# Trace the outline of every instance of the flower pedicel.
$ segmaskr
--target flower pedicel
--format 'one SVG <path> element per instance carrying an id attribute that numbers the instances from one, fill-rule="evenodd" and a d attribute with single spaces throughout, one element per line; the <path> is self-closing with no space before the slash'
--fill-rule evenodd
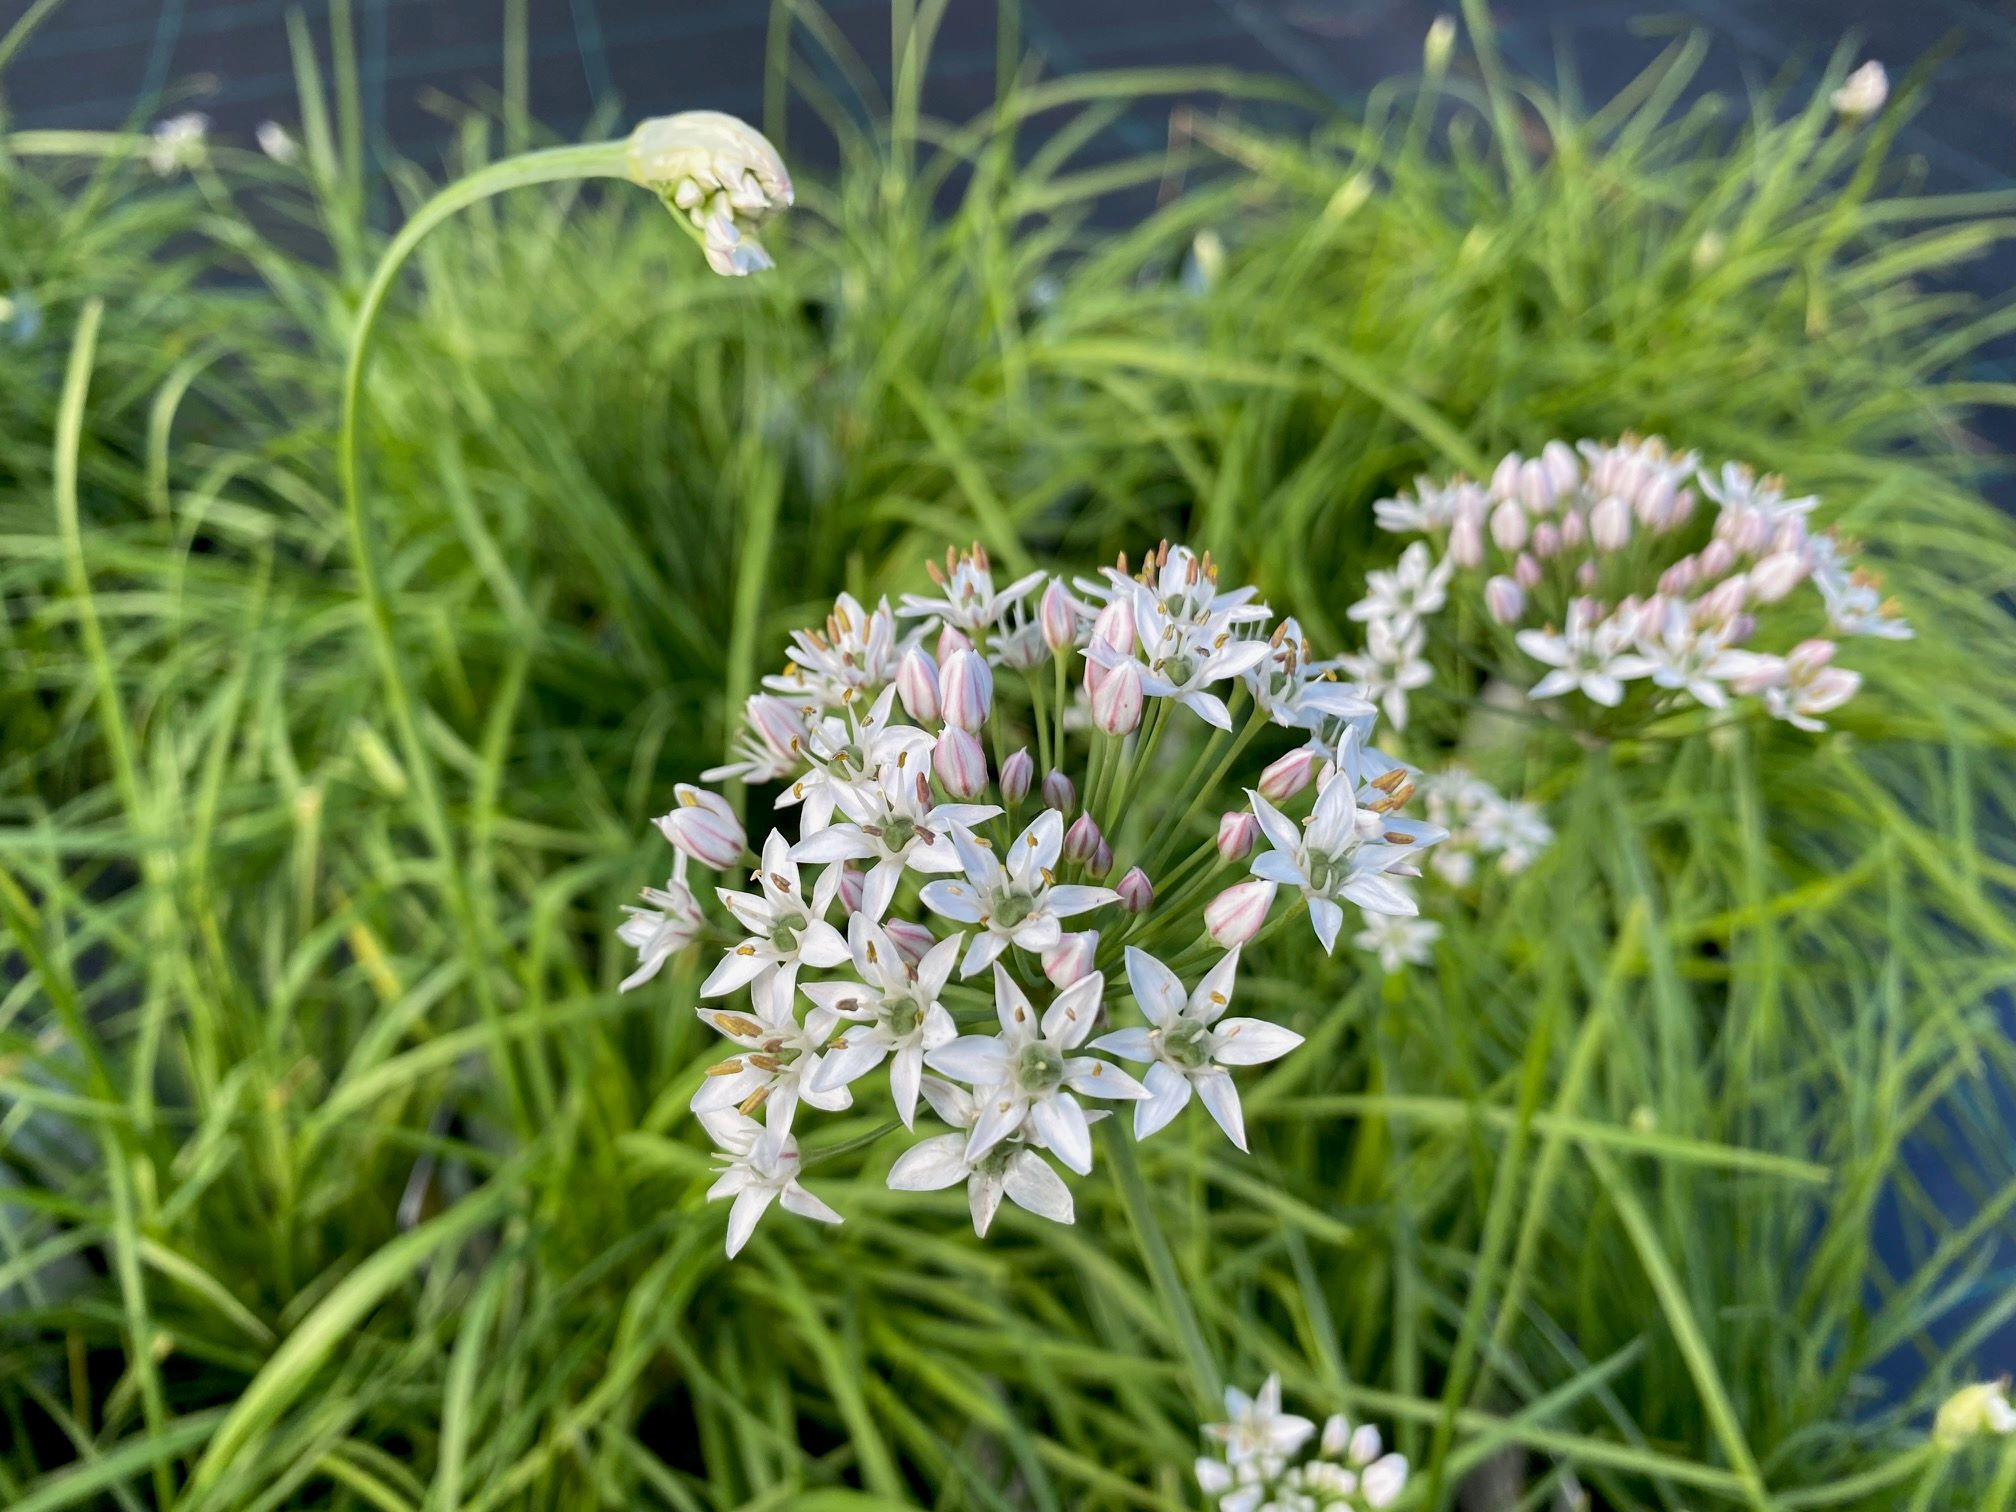
<path id="1" fill-rule="evenodd" d="M 754 851 L 726 796 L 683 783 L 659 828 L 679 853 L 674 874 L 621 927 L 641 958 L 625 988 L 644 984 L 677 949 L 706 940 L 721 951 L 700 989 L 699 1015 L 729 1043 L 692 1100 L 725 1165 L 712 1195 L 735 1198 L 731 1254 L 771 1204 L 826 1222 L 840 1216 L 800 1185 L 795 1127 L 807 1112 L 840 1109 L 884 1075 L 899 1123 L 910 1128 L 927 1107 L 951 1132 L 928 1132 L 893 1164 L 888 1183 L 903 1191 L 966 1184 L 976 1231 L 985 1234 L 1002 1200 L 1062 1223 L 1074 1213 L 1062 1172 L 1092 1170 L 1091 1123 L 1124 1108 L 1134 1138 L 1151 1137 L 1197 1100 L 1235 1146 L 1245 1148 L 1237 1073 L 1293 1051 L 1301 1037 L 1274 1023 L 1229 1013 L 1243 945 L 1306 910 L 1322 949 L 1333 949 L 1348 904 L 1370 919 L 1418 912 L 1404 885 L 1446 830 L 1402 816 L 1418 775 L 1370 748 L 1377 708 L 1250 588 L 1224 589 L 1210 559 L 1165 542 L 1133 573 L 1123 561 L 1076 583 L 1034 572 L 1001 584 L 979 546 L 931 565 L 937 593 L 869 606 L 842 594 L 823 626 L 794 633 L 785 668 L 748 701 L 735 759 L 703 779 L 775 785 L 775 823 Z M 686 879 L 693 866 L 721 874 L 717 912 Z M 1441 586 L 1401 577 L 1391 591 L 1421 604 Z M 1270 761 L 1260 742 L 1296 749 Z"/>

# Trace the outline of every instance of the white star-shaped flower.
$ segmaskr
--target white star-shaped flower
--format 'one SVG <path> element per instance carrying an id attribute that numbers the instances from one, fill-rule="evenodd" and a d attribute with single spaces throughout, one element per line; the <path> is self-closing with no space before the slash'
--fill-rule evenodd
<path id="1" fill-rule="evenodd" d="M 791 856 L 800 862 L 821 864 L 852 860 L 870 861 L 864 875 L 860 910 L 873 920 L 880 920 L 894 896 L 905 868 L 930 874 L 961 871 L 963 865 L 949 834 L 954 824 L 969 829 L 1002 812 L 997 805 L 953 804 L 934 805 L 928 760 L 901 749 L 872 778 L 858 783 L 835 783 L 830 791 L 846 822 L 831 823 L 794 847 Z"/>
<path id="2" fill-rule="evenodd" d="M 732 1260 L 743 1247 L 773 1200 L 794 1214 L 829 1224 L 842 1223 L 841 1215 L 797 1182 L 800 1159 L 797 1142 L 781 1129 L 765 1128 L 731 1109 L 704 1113 L 701 1120 L 720 1151 L 726 1165 L 706 1194 L 709 1201 L 734 1197 L 727 1228 L 726 1253 Z"/>
<path id="3" fill-rule="evenodd" d="M 860 980 L 804 984 L 806 998 L 849 1024 L 825 1047 L 810 1087 L 816 1094 L 844 1088 L 888 1059 L 893 1100 L 905 1127 L 911 1126 L 925 1055 L 956 1038 L 956 1025 L 939 1000 L 953 969 L 964 937 L 956 935 L 936 943 L 913 968 L 878 923 L 861 913 L 849 919 L 849 948 Z"/>
<path id="4" fill-rule="evenodd" d="M 961 978 L 976 975 L 1012 944 L 1039 955 L 1057 946 L 1063 933 L 1061 921 L 1117 901 L 1119 894 L 1108 887 L 1055 884 L 1052 879 L 1062 849 L 1063 823 L 1057 811 L 1045 809 L 1011 845 L 1005 865 L 965 827 L 954 824 L 949 833 L 965 874 L 963 881 L 942 880 L 929 883 L 922 889 L 921 900 L 932 912 L 956 922 L 980 925 L 960 967 Z"/>
<path id="5" fill-rule="evenodd" d="M 1254 876 L 1300 889 L 1308 904 L 1315 932 L 1327 952 L 1332 951 L 1343 917 L 1340 903 L 1347 900 L 1370 912 L 1412 915 L 1419 911 L 1414 901 L 1389 873 L 1412 866 L 1420 853 L 1447 836 L 1442 829 L 1369 806 L 1361 807 L 1351 774 L 1339 768 L 1323 788 L 1305 830 L 1277 810 L 1256 791 L 1249 791 L 1250 802 L 1271 849 L 1255 856 L 1250 867 Z"/>
<path id="6" fill-rule="evenodd" d="M 940 1118 L 959 1132 L 934 1136 L 906 1151 L 892 1166 L 886 1182 L 891 1189 L 911 1191 L 939 1190 L 965 1180 L 970 1212 L 977 1237 L 985 1237 L 1004 1196 L 1028 1212 L 1064 1225 L 1074 1222 L 1074 1204 L 1068 1187 L 1037 1152 L 1037 1145 L 1016 1139 L 995 1146 L 974 1160 L 966 1157 L 967 1133 L 978 1117 L 978 1106 L 970 1092 L 929 1075 L 922 1082 L 922 1093 Z"/>
<path id="7" fill-rule="evenodd" d="M 781 1009 L 788 1013 L 800 964 L 826 968 L 842 965 L 850 958 L 845 940 L 825 918 L 839 886 L 840 867 L 825 868 L 806 897 L 798 867 L 781 832 L 773 831 L 765 842 L 761 865 L 755 874 L 761 892 L 754 894 L 717 888 L 717 895 L 751 937 L 728 950 L 701 987 L 702 998 L 723 996 L 764 976 Z"/>

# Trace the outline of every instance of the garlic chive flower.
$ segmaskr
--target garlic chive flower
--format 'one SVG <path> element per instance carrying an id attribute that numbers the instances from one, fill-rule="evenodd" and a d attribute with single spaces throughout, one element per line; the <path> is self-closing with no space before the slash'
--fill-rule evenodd
<path id="1" fill-rule="evenodd" d="M 927 1055 L 927 1064 L 938 1074 L 973 1086 L 977 1113 L 962 1154 L 971 1163 L 1025 1126 L 1066 1166 L 1082 1175 L 1092 1168 L 1092 1151 L 1087 1116 L 1073 1093 L 1108 1099 L 1140 1099 L 1149 1095 L 1139 1082 L 1106 1061 L 1069 1053 L 1081 1047 L 1097 1019 L 1104 987 L 1103 974 L 1094 971 L 1059 993 L 1040 1018 L 1020 985 L 997 963 L 993 969 L 1000 1036 L 964 1035 Z"/>
<path id="2" fill-rule="evenodd" d="M 1286 876 L 1309 901 L 1326 945 L 1344 901 L 1391 908 L 1439 831 L 1402 818 L 1414 775 L 1371 748 L 1380 704 L 1343 658 L 1322 656 L 1294 620 L 1276 620 L 1251 585 L 1226 585 L 1210 557 L 1164 542 L 1132 569 L 1124 556 L 1084 580 L 1028 574 L 1003 585 L 979 546 L 931 564 L 936 593 L 837 599 L 819 625 L 792 633 L 780 666 L 743 705 L 730 759 L 701 778 L 747 785 L 742 801 L 684 782 L 660 828 L 676 852 L 670 880 L 625 911 L 616 934 L 636 955 L 624 986 L 637 989 L 702 940 L 725 942 L 700 986 L 699 1016 L 729 1043 L 693 1067 L 691 1107 L 719 1147 L 736 1251 L 768 1203 L 832 1215 L 794 1186 L 798 1152 L 788 1136 L 815 1115 L 873 1101 L 909 1127 L 925 1102 L 950 1130 L 927 1134 L 889 1170 L 896 1191 L 965 1185 L 976 1231 L 984 1236 L 1004 1199 L 1054 1222 L 1074 1219 L 1069 1177 L 1090 1173 L 1095 1102 L 1140 1104 L 1123 1137 L 1152 1135 L 1194 1094 L 1242 1147 L 1243 1120 L 1228 1068 L 1272 1059 L 1301 1041 L 1292 1028 L 1226 1016 L 1241 945 L 1260 939 Z M 1105 1034 L 1106 961 L 1125 954 L 1143 1025 Z M 1214 942 L 1228 953 L 1191 994 L 1161 963 Z M 996 1031 L 959 1030 L 981 996 L 980 973 L 990 973 Z M 722 873 L 724 885 L 696 895 L 685 879 L 695 862 Z M 1804 664 L 1751 674 L 1820 689 Z M 705 220 L 732 182 L 717 173 L 698 208 Z M 1146 1068 L 1147 1086 L 1102 1054 L 1133 1053 Z M 1239 740 L 1218 745 L 1205 725 L 1238 729 Z M 738 888 L 752 842 L 760 860 Z M 1260 782 L 1263 808 L 1239 796 Z M 1201 719 L 1169 720 L 1179 702 Z"/>
<path id="3" fill-rule="evenodd" d="M 1224 1458 L 1200 1457 L 1194 1465 L 1199 1487 L 1221 1512 L 1374 1512 L 1395 1505 L 1406 1485 L 1409 1465 L 1403 1455 L 1386 1453 L 1377 1427 L 1367 1424 L 1354 1429 L 1341 1413 L 1325 1421 L 1313 1454 L 1297 1461 L 1317 1429 L 1308 1419 L 1281 1411 L 1279 1377 L 1271 1375 L 1255 1398 L 1229 1387 L 1225 1394 L 1228 1422 L 1205 1425 L 1204 1434 L 1222 1446 Z"/>
<path id="4" fill-rule="evenodd" d="M 1243 1152 L 1247 1148 L 1240 1101 L 1228 1067 L 1260 1064 L 1278 1059 L 1303 1042 L 1302 1035 L 1263 1020 L 1227 1017 L 1240 955 L 1236 946 L 1205 974 L 1195 991 L 1187 993 L 1177 975 L 1148 952 L 1128 946 L 1124 957 L 1133 996 L 1150 1025 L 1113 1031 L 1094 1041 L 1091 1047 L 1127 1060 L 1150 1062 L 1144 1081 L 1149 1096 L 1135 1105 L 1134 1134 L 1142 1140 L 1168 1124 L 1186 1106 L 1194 1092 L 1228 1139 Z"/>
<path id="5" fill-rule="evenodd" d="M 793 203 L 793 187 L 780 155 L 762 134 L 736 117 L 713 111 L 693 111 L 642 121 L 631 134 L 625 159 L 629 179 L 652 190 L 699 239 L 711 269 L 724 276 L 741 276 L 774 266 L 753 232 Z"/>

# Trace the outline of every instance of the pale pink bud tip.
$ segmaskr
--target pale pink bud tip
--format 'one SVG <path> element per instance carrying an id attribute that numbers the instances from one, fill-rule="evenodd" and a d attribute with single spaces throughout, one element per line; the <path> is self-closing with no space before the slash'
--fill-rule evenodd
<path id="1" fill-rule="evenodd" d="M 1227 949 L 1247 943 L 1259 932 L 1275 899 L 1277 888 L 1274 882 L 1256 879 L 1236 884 L 1218 894 L 1205 909 L 1206 930 L 1213 942 Z"/>
<path id="2" fill-rule="evenodd" d="M 1086 867 L 1087 873 L 1095 879 L 1102 879 L 1110 872 L 1114 860 L 1112 851 L 1107 841 L 1101 837 Z"/>
<path id="3" fill-rule="evenodd" d="M 1045 644 L 1054 654 L 1061 654 L 1075 646 L 1079 617 L 1078 607 L 1061 579 L 1052 579 L 1044 591 L 1039 608 L 1039 623 Z"/>
<path id="4" fill-rule="evenodd" d="M 1042 785 L 1042 797 L 1046 806 L 1063 814 L 1069 814 L 1076 806 L 1075 786 L 1069 777 L 1061 771 L 1053 769 L 1044 777 Z"/>
<path id="5" fill-rule="evenodd" d="M 1147 875 L 1137 866 L 1130 869 L 1116 884 L 1122 906 L 1130 913 L 1142 913 L 1152 906 L 1155 894 L 1154 889 Z"/>
<path id="6" fill-rule="evenodd" d="M 1000 785 L 1003 796 L 1011 804 L 1019 803 L 1027 797 L 1033 783 L 1035 770 L 1034 760 L 1026 749 L 1019 749 L 1008 758 L 1001 768 Z"/>
<path id="7" fill-rule="evenodd" d="M 931 930 L 926 926 L 910 921 L 892 919 L 884 923 L 883 927 L 905 962 L 912 967 L 916 967 L 937 942 Z"/>
<path id="8" fill-rule="evenodd" d="M 962 801 L 977 797 L 985 790 L 988 775 L 985 754 L 976 736 L 956 726 L 946 730 L 937 741 L 932 758 L 934 772 L 949 794 Z"/>
<path id="9" fill-rule="evenodd" d="M 674 788 L 679 806 L 656 822 L 668 840 L 687 857 L 715 870 L 725 870 L 740 864 L 747 846 L 745 833 L 731 806 L 720 795 L 684 783 Z"/>
<path id="10" fill-rule="evenodd" d="M 843 909 L 850 915 L 860 911 L 864 885 L 864 874 L 855 867 L 843 866 L 840 875 L 838 893 Z"/>
<path id="11" fill-rule="evenodd" d="M 1486 582 L 1484 598 L 1487 608 L 1494 621 L 1502 625 L 1511 625 L 1518 622 L 1524 612 L 1525 592 L 1511 576 L 1495 575 Z"/>
<path id="12" fill-rule="evenodd" d="M 1271 763 L 1263 770 L 1258 786 L 1259 792 L 1271 802 L 1282 802 L 1305 789 L 1313 779 L 1320 756 L 1318 752 L 1305 747 L 1290 752 Z"/>
<path id="13" fill-rule="evenodd" d="M 1144 703 L 1141 669 L 1138 663 L 1130 660 L 1108 670 L 1091 692 L 1091 711 L 1094 725 L 1106 734 L 1118 736 L 1130 733 L 1140 725 Z"/>
<path id="14" fill-rule="evenodd" d="M 934 658 L 920 647 L 912 647 L 904 656 L 898 668 L 896 683 L 898 696 L 912 720 L 921 725 L 937 724 L 940 718 L 939 669 Z"/>
<path id="15" fill-rule="evenodd" d="M 1249 811 L 1226 812 L 1220 819 L 1217 836 L 1217 848 L 1221 858 L 1229 862 L 1237 862 L 1246 859 L 1255 848 L 1259 832 L 1258 819 Z"/>
<path id="16" fill-rule="evenodd" d="M 1062 854 L 1066 859 L 1079 862 L 1090 862 L 1102 840 L 1100 828 L 1088 813 L 1080 815 L 1066 831 L 1062 846 Z"/>
<path id="17" fill-rule="evenodd" d="M 969 638 L 959 629 L 949 624 L 942 627 L 936 646 L 936 659 L 941 665 L 949 660 L 960 651 L 970 651 L 974 648 Z"/>
<path id="18" fill-rule="evenodd" d="M 968 649 L 954 652 L 942 665 L 939 682 L 939 697 L 942 717 L 946 724 L 971 732 L 983 727 L 991 711 L 993 692 L 993 673 L 977 652 Z"/>
<path id="19" fill-rule="evenodd" d="M 1069 987 L 1086 976 L 1092 970 L 1099 936 L 1098 930 L 1064 935 L 1057 946 L 1042 954 L 1042 969 L 1052 985 L 1060 990 Z"/>

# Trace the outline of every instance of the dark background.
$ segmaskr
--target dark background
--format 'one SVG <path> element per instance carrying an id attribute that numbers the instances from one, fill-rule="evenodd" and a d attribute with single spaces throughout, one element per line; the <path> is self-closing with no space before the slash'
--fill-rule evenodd
<path id="1" fill-rule="evenodd" d="M 1715 42 L 1698 84 L 1740 97 L 1753 88 L 1810 86 L 1842 40 L 1889 66 L 1894 84 L 1922 59 L 1937 56 L 1929 102 L 1899 139 L 1910 168 L 1932 192 L 2016 188 L 2016 0 L 1692 0 L 1658 9 L 1637 0 L 1503 0 L 1493 7 L 1501 48 L 1513 70 L 1551 81 L 1578 79 L 1585 99 L 1606 99 L 1690 27 L 1704 29 Z M 361 92 L 371 146 L 437 164 L 459 108 L 499 102 L 508 19 L 525 17 L 531 115 L 563 137 L 579 134 L 600 102 L 612 127 L 672 109 L 713 107 L 761 120 L 770 7 L 766 0 L 352 0 Z M 11 126 L 113 129 L 193 108 L 209 115 L 213 130 L 247 144 L 262 120 L 298 121 L 285 20 L 294 4 L 306 12 L 325 67 L 331 44 L 325 0 L 68 0 L 45 20 L 0 83 Z M 1120 66 L 1213 65 L 1292 76 L 1348 111 L 1379 81 L 1419 70 L 1422 36 L 1454 0 L 1020 0 L 1020 42 L 1054 74 Z M 963 120 L 992 102 L 996 56 L 995 0 L 953 0 L 931 60 L 926 109 Z M 828 14 L 884 84 L 889 72 L 889 0 L 826 0 Z M 1094 152 L 1151 151 L 1168 139 L 1166 96 L 1124 117 Z M 1985 298 L 2002 301 L 2016 283 L 2016 244 L 1973 263 L 1959 282 Z M 1944 1211 L 1963 1214 L 1972 1205 L 1929 1142 L 1913 1163 Z M 1991 1304 L 2016 1278 L 2016 1245 L 1976 1286 L 1973 1307 Z M 2016 1324 L 1988 1339 L 1979 1354 L 1985 1375 L 2016 1365 Z M 1981 377 L 2016 379 L 2016 340 L 1975 360 Z M 2016 424 L 2007 416 L 1982 417 L 1982 436 L 1998 454 L 2016 450 Z M 0 0 L 0 35 L 24 12 L 28 0 Z M 2005 505 L 2016 505 L 2007 468 L 1991 487 Z M 820 155 L 793 138 L 794 162 Z M 1914 1375 L 1913 1359 L 1898 1358 L 1896 1376 Z"/>

